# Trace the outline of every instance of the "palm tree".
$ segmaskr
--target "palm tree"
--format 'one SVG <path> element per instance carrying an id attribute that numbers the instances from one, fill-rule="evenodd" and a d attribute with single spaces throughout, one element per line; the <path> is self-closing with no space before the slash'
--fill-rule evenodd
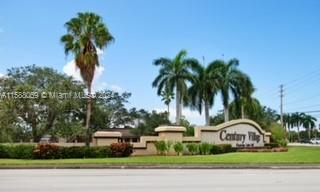
<path id="1" fill-rule="evenodd" d="M 235 87 L 237 91 L 236 90 L 236 95 L 235 100 L 237 104 L 238 102 L 238 106 L 240 106 L 241 113 L 241 117 L 242 119 L 246 118 L 245 109 L 251 110 L 255 110 L 257 102 L 256 103 L 253 97 L 252 99 L 252 95 L 254 91 L 255 90 L 251 81 L 250 77 L 240 71 L 239 71 L 237 76 L 236 74 L 236 83 Z"/>
<path id="2" fill-rule="evenodd" d="M 154 60 L 153 64 L 156 66 L 160 66 L 159 75 L 155 79 L 152 84 L 153 87 L 157 87 L 157 94 L 160 95 L 163 90 L 166 89 L 170 90 L 173 93 L 175 88 L 176 102 L 176 124 L 180 126 L 180 122 L 182 114 L 182 106 L 181 104 L 183 99 L 187 98 L 187 82 L 193 82 L 193 77 L 191 73 L 191 69 L 197 66 L 198 63 L 197 60 L 190 58 L 186 58 L 187 54 L 186 50 L 181 50 L 173 59 L 167 58 L 162 57 Z"/>
<path id="3" fill-rule="evenodd" d="M 218 70 L 218 87 L 221 93 L 224 108 L 225 122 L 230 120 L 229 119 L 229 106 L 230 92 L 236 98 L 240 97 L 239 96 L 239 80 L 242 75 L 244 75 L 244 73 L 243 73 L 237 69 L 238 64 L 239 66 L 239 61 L 236 59 L 232 59 L 227 62 L 226 62 L 222 60 L 215 60 L 213 63 L 215 69 Z"/>
<path id="4" fill-rule="evenodd" d="M 114 41 L 113 36 L 109 32 L 107 26 L 103 23 L 102 18 L 94 13 L 88 12 L 83 13 L 78 13 L 77 17 L 71 19 L 64 24 L 67 30 L 67 34 L 66 34 L 61 37 L 61 41 L 64 45 L 65 53 L 67 56 L 70 52 L 74 55 L 77 68 L 79 68 L 81 76 L 87 87 L 89 96 L 87 100 L 86 131 L 87 130 L 86 144 L 88 147 L 90 140 L 90 124 L 91 112 L 92 100 L 91 96 L 92 86 L 92 82 L 94 75 L 96 66 L 99 66 L 99 60 L 97 52 L 97 48 L 102 49 L 106 47 L 110 42 Z"/>
<path id="5" fill-rule="evenodd" d="M 291 115 L 292 120 L 291 118 L 292 127 L 293 126 L 297 127 L 298 136 L 298 140 L 300 143 L 300 126 L 302 125 L 302 121 L 305 115 L 304 113 L 302 113 L 296 112 Z"/>
<path id="6" fill-rule="evenodd" d="M 204 106 L 205 114 L 205 123 L 206 125 L 210 125 L 210 116 L 209 111 L 212 107 L 214 103 L 214 96 L 216 95 L 217 91 L 218 82 L 217 81 L 217 72 L 214 67 L 214 63 L 211 63 L 206 67 L 199 65 L 195 68 L 194 69 L 194 81 L 190 87 L 189 89 L 190 103 L 191 108 L 194 109 L 198 110 L 201 115 L 202 111 L 202 107 Z"/>
<path id="7" fill-rule="evenodd" d="M 161 95 L 162 99 L 162 100 L 167 107 L 168 119 L 170 115 L 170 104 L 172 100 L 173 98 L 174 100 L 174 93 L 167 88 L 165 88 L 164 91 L 162 91 L 160 95 Z"/>
<path id="8" fill-rule="evenodd" d="M 310 141 L 311 138 L 311 130 L 313 130 L 313 129 L 316 125 L 316 121 L 318 120 L 314 117 L 310 115 L 304 115 L 303 119 L 302 120 L 302 124 L 304 128 L 308 131 L 308 137 Z"/>

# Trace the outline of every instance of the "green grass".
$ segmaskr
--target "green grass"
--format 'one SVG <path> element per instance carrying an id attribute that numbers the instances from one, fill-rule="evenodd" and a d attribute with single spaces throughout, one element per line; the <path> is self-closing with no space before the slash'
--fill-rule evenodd
<path id="1" fill-rule="evenodd" d="M 197 156 L 148 156 L 140 157 L 118 158 L 89 159 L 72 159 L 50 160 L 28 160 L 6 159 L 0 159 L 0 167 L 11 166 L 28 166 L 63 165 L 176 165 L 191 164 L 189 165 L 204 164 L 206 165 L 211 164 L 248 164 L 252 165 L 275 164 L 320 164 L 320 147 L 290 147 L 288 152 L 264 152 L 256 153 L 240 152 L 217 155 Z"/>

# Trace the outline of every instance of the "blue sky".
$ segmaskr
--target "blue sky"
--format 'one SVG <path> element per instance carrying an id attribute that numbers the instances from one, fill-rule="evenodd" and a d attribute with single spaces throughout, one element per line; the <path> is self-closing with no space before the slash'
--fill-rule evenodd
<path id="1" fill-rule="evenodd" d="M 151 87 L 151 83 L 159 71 L 151 62 L 161 56 L 172 57 L 182 49 L 187 49 L 190 57 L 194 57 L 201 60 L 203 55 L 207 63 L 215 59 L 223 59 L 238 58 L 240 62 L 240 69 L 250 75 L 257 90 L 255 95 L 262 103 L 275 109 L 279 109 L 279 87 L 280 83 L 285 83 L 285 111 L 307 111 L 320 109 L 320 92 L 319 88 L 320 78 L 320 63 L 318 57 L 320 53 L 320 1 L 314 0 L 299 1 L 291 0 L 270 0 L 266 1 L 246 0 L 226 0 L 222 1 L 206 0 L 157 0 L 149 1 L 145 0 L 89 1 L 72 0 L 66 1 L 61 0 L 51 1 L 22 1 L 9 0 L 0 2 L 0 73 L 4 74 L 8 68 L 33 64 L 52 67 L 62 72 L 65 65 L 72 60 L 72 57 L 65 58 L 63 47 L 59 42 L 60 36 L 66 32 L 63 24 L 79 12 L 86 11 L 92 11 L 102 16 L 110 31 L 116 39 L 101 55 L 104 69 L 96 81 L 97 87 L 102 86 L 129 91 L 133 94 L 130 100 L 130 106 L 148 109 L 166 109 L 156 94 L 156 90 Z M 199 124 L 203 123 L 203 118 L 186 109 L 184 113 L 191 122 Z M 218 95 L 212 112 L 222 109 Z M 320 113 L 314 115 L 320 118 Z"/>

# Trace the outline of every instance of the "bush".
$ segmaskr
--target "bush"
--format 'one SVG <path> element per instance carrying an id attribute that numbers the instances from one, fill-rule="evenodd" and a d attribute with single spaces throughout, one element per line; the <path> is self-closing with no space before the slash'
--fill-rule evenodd
<path id="1" fill-rule="evenodd" d="M 223 153 L 222 150 L 222 148 L 220 146 L 216 145 L 212 145 L 211 150 L 211 152 L 209 153 L 214 154 L 219 154 Z"/>
<path id="2" fill-rule="evenodd" d="M 8 146 L 11 147 L 11 158 L 18 159 L 32 159 L 34 158 L 34 154 L 33 153 L 35 149 L 35 146 L 33 145 L 25 145 L 21 144 L 21 145 Z"/>
<path id="3" fill-rule="evenodd" d="M 202 143 L 200 144 L 199 145 L 199 151 L 200 155 L 207 155 L 211 153 L 211 151 L 212 145 L 208 143 Z"/>
<path id="4" fill-rule="evenodd" d="M 264 145 L 265 147 L 271 149 L 269 148 L 273 149 L 271 148 L 275 148 L 279 147 L 279 144 L 278 143 L 267 143 Z"/>
<path id="5" fill-rule="evenodd" d="M 173 144 L 172 141 L 167 141 L 166 144 L 166 151 L 167 155 L 168 155 L 171 148 Z"/>
<path id="6" fill-rule="evenodd" d="M 184 149 L 184 145 L 180 142 L 176 142 L 173 146 L 174 149 L 177 154 L 178 155 L 182 154 L 182 153 Z"/>
<path id="7" fill-rule="evenodd" d="M 0 158 L 11 158 L 12 154 L 12 147 L 7 145 L 0 145 Z"/>
<path id="8" fill-rule="evenodd" d="M 236 151 L 233 149 L 231 144 L 219 144 L 221 145 L 217 145 L 221 147 L 222 154 L 223 153 L 228 153 Z"/>
<path id="9" fill-rule="evenodd" d="M 211 150 L 211 154 L 219 154 L 226 153 L 235 152 L 236 150 L 237 149 L 233 148 L 231 144 L 220 144 L 218 145 L 212 145 Z"/>
<path id="10" fill-rule="evenodd" d="M 274 143 L 280 144 L 278 145 L 285 147 L 287 145 L 286 136 L 286 132 L 284 128 L 284 126 L 283 128 L 280 124 L 274 123 L 271 126 L 270 131 L 271 129 L 271 135 L 272 133 L 271 140 Z"/>
<path id="11" fill-rule="evenodd" d="M 199 149 L 198 144 L 194 143 L 188 143 L 190 144 L 186 144 L 188 145 L 186 146 L 190 154 L 193 155 L 197 154 Z"/>
<path id="12" fill-rule="evenodd" d="M 34 156 L 38 159 L 59 159 L 61 155 L 60 154 L 59 146 L 52 144 L 39 144 L 34 151 Z"/>
<path id="13" fill-rule="evenodd" d="M 79 158 L 84 158 L 85 156 L 85 152 L 87 147 L 83 147 L 74 146 L 70 147 L 60 147 L 59 152 L 60 150 L 60 158 L 64 159 Z"/>
<path id="14" fill-rule="evenodd" d="M 110 147 L 106 146 L 97 146 L 95 147 L 87 147 L 85 151 L 85 157 L 88 158 L 104 158 L 109 157 L 111 156 L 111 152 Z"/>
<path id="15" fill-rule="evenodd" d="M 167 145 L 165 141 L 161 140 L 162 141 L 155 141 L 155 142 L 154 144 L 158 154 L 163 155 L 164 155 L 165 151 L 167 151 Z"/>
<path id="16" fill-rule="evenodd" d="M 127 143 L 115 143 L 111 144 L 110 148 L 111 152 L 111 156 L 114 157 L 126 157 L 130 156 L 133 152 L 133 146 L 131 144 Z"/>

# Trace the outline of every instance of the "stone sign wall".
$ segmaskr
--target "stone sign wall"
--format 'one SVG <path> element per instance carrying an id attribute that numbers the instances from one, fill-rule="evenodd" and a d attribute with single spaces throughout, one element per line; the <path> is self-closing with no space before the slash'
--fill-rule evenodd
<path id="1" fill-rule="evenodd" d="M 226 123 L 221 124 L 217 126 L 197 126 L 195 129 L 195 133 L 193 137 L 184 137 L 183 134 L 186 130 L 186 128 L 179 126 L 161 126 L 155 129 L 159 136 L 144 136 L 140 137 L 140 142 L 133 143 L 134 151 L 133 155 L 153 155 L 158 154 L 154 145 L 156 141 L 162 140 L 175 142 L 190 143 L 198 143 L 205 142 L 213 144 L 230 144 L 234 147 L 263 147 L 265 143 L 269 143 L 271 134 L 264 131 L 258 124 L 253 121 L 245 119 L 238 120 L 233 120 Z M 98 146 L 103 145 L 109 145 L 114 142 L 118 142 L 122 140 L 121 132 L 98 131 L 94 134 L 93 139 L 93 143 Z M 173 154 L 173 150 L 170 152 Z"/>
<path id="2" fill-rule="evenodd" d="M 271 134 L 266 132 L 260 128 L 260 126 L 254 122 L 250 120 L 235 120 L 216 126 L 197 126 L 195 132 L 195 136 L 199 137 L 201 138 L 201 142 L 205 142 L 217 144 L 230 144 L 234 147 L 263 147 L 265 143 L 269 143 Z"/>

